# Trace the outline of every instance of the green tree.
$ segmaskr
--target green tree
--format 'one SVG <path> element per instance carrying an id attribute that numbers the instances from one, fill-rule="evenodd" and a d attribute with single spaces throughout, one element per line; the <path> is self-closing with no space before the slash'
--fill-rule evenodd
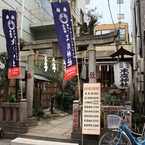
<path id="1" fill-rule="evenodd" d="M 80 30 L 80 36 L 83 36 L 88 35 L 88 26 L 86 22 L 83 22 L 81 27 Z"/>
<path id="2" fill-rule="evenodd" d="M 0 96 L 1 96 L 3 101 L 8 101 L 8 96 L 9 82 L 8 75 L 9 61 L 8 57 L 6 52 L 2 52 L 1 54 L 0 52 L 0 61 L 4 66 L 4 68 L 0 70 L 0 88 L 1 92 L 0 90 Z"/>
<path id="3" fill-rule="evenodd" d="M 61 92 L 58 92 L 57 100 L 57 104 L 60 109 L 64 111 L 70 112 L 72 111 L 73 101 L 78 98 L 78 93 L 77 95 L 78 91 L 77 93 L 78 88 L 77 81 L 77 77 L 74 77 L 72 78 L 67 81 L 63 87 L 64 88 L 59 91 Z"/>
<path id="4" fill-rule="evenodd" d="M 58 82 L 61 88 L 63 88 L 63 76 L 64 68 L 63 59 L 57 59 L 55 60 L 56 62 L 56 69 L 54 73 L 54 70 L 52 68 L 52 60 L 48 60 L 47 65 L 48 63 L 48 68 L 49 68 L 47 72 L 47 77 L 51 80 L 55 82 L 56 80 Z M 43 67 L 44 69 L 44 66 Z"/>
<path id="5" fill-rule="evenodd" d="M 82 23 L 82 25 L 80 29 L 80 36 L 89 35 L 94 35 L 94 28 L 95 24 L 97 24 L 99 19 L 102 18 L 102 14 L 96 13 L 97 7 L 94 8 L 89 10 L 88 11 L 86 15 L 87 15 L 87 22 Z"/>

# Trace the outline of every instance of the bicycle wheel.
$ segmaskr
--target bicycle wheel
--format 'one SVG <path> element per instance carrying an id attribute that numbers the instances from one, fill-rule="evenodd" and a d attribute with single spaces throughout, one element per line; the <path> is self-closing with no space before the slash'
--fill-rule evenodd
<path id="1" fill-rule="evenodd" d="M 120 131 L 114 130 L 115 131 L 110 131 L 106 133 L 100 138 L 99 145 L 116 145 L 116 144 L 118 141 L 120 137 Z M 127 138 L 129 137 L 124 134 L 122 134 L 121 140 L 120 140 L 118 145 L 132 145 L 132 144 L 129 138 Z"/>

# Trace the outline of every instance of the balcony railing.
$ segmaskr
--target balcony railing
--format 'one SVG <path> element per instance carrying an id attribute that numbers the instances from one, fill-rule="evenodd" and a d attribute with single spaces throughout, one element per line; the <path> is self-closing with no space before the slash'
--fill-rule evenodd
<path id="1" fill-rule="evenodd" d="M 39 25 L 48 24 L 46 25 L 54 24 L 52 11 L 51 6 L 47 7 L 41 7 L 34 9 L 29 10 L 31 11 L 31 24 L 29 25 L 33 26 L 35 25 Z M 78 8 L 77 7 L 73 7 L 75 8 L 72 8 L 72 14 L 74 18 L 75 18 L 77 22 L 81 24 L 82 22 L 82 20 L 80 12 Z"/>
<path id="2" fill-rule="evenodd" d="M 51 7 L 43 8 L 39 7 L 41 8 L 33 9 L 31 11 L 31 27 L 32 25 L 41 24 L 41 25 L 48 22 L 48 24 L 53 23 L 53 15 L 51 10 L 50 12 Z"/>

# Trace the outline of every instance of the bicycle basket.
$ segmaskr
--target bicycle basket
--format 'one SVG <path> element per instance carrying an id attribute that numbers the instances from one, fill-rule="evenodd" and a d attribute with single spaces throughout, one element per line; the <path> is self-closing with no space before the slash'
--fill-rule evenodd
<path id="1" fill-rule="evenodd" d="M 117 115 L 109 115 L 107 116 L 108 128 L 112 129 L 110 128 L 119 128 L 121 124 L 121 117 Z"/>

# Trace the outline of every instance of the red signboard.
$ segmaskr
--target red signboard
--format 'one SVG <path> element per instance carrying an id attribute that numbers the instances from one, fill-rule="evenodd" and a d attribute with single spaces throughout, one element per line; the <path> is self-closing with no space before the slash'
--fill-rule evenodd
<path id="1" fill-rule="evenodd" d="M 8 78 L 11 79 L 9 78 L 14 78 L 20 76 L 20 67 L 12 67 L 14 68 L 10 68 L 8 74 Z"/>

